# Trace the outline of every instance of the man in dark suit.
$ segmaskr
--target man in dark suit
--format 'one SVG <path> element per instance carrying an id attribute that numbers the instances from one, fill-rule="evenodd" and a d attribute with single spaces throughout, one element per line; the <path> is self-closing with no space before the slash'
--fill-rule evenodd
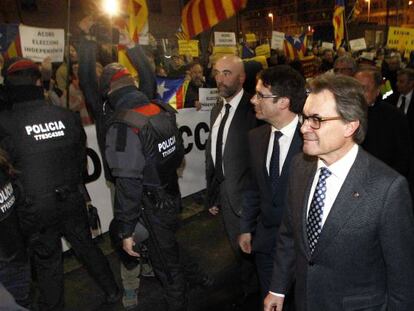
<path id="1" fill-rule="evenodd" d="M 406 179 L 358 146 L 364 138 L 367 126 L 366 115 L 366 105 L 362 87 L 352 78 L 341 76 L 321 75 L 311 82 L 311 93 L 304 104 L 302 129 L 305 157 L 302 153 L 293 159 L 288 185 L 288 208 L 284 216 L 279 233 L 270 293 L 265 300 L 265 311 L 282 310 L 284 297 L 291 284 L 295 280 L 295 306 L 297 311 L 366 310 L 414 310 L 414 223 L 412 204 Z"/>
<path id="2" fill-rule="evenodd" d="M 233 56 L 225 56 L 217 61 L 214 67 L 214 73 L 219 94 L 222 100 L 212 109 L 210 127 L 211 129 L 206 148 L 206 168 L 207 190 L 206 206 L 212 215 L 217 215 L 220 211 L 223 217 L 224 225 L 229 241 L 237 256 L 241 261 L 243 294 L 247 296 L 258 289 L 254 281 L 254 264 L 247 259 L 242 257 L 237 240 L 240 230 L 240 219 L 243 191 L 250 178 L 248 154 L 248 140 L 247 135 L 248 131 L 256 126 L 256 119 L 250 101 L 251 96 L 245 92 L 242 87 L 245 80 L 245 75 L 243 63 L 239 57 Z"/>
<path id="3" fill-rule="evenodd" d="M 363 85 L 365 98 L 368 106 L 368 128 L 365 139 L 361 145 L 364 149 L 397 171 L 404 176 L 408 177 L 412 152 L 411 140 L 408 123 L 406 117 L 395 107 L 383 101 L 380 96 L 380 89 L 382 82 L 382 77 L 380 71 L 374 67 L 365 67 L 358 70 L 354 77 Z"/>
<path id="4" fill-rule="evenodd" d="M 397 92 L 392 95 L 386 100 L 391 104 L 396 106 L 399 110 L 405 114 L 409 123 L 410 129 L 411 138 L 414 139 L 414 98 L 413 94 L 414 86 L 414 69 L 409 68 L 405 68 L 398 71 L 396 84 Z M 413 144 L 414 147 L 414 141 Z"/>
<path id="5" fill-rule="evenodd" d="M 302 148 L 299 119 L 297 114 L 301 113 L 305 99 L 305 81 L 299 73 L 289 66 L 281 65 L 264 70 L 259 76 L 256 88 L 256 94 L 251 100 L 255 110 L 257 119 L 266 121 L 267 123 L 250 131 L 249 136 L 250 162 L 252 177 L 250 182 L 244 193 L 243 210 L 240 223 L 241 233 L 239 240 L 240 249 L 247 254 L 254 253 L 256 267 L 258 274 L 263 300 L 268 292 L 273 268 L 273 258 L 277 234 L 286 205 L 285 201 L 290 164 L 293 156 L 300 152 Z"/>

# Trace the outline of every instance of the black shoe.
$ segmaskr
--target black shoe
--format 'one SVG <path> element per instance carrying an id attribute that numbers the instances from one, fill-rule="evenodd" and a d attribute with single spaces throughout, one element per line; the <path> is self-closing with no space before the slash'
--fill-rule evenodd
<path id="1" fill-rule="evenodd" d="M 118 289 L 117 292 L 113 293 L 109 295 L 106 295 L 104 303 L 107 304 L 114 304 L 120 301 L 122 297 L 122 291 Z"/>

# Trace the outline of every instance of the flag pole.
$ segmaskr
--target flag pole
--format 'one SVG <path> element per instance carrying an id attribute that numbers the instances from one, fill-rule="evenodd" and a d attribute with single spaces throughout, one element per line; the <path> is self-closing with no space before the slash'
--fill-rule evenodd
<path id="1" fill-rule="evenodd" d="M 70 57 L 70 32 L 71 4 L 71 0 L 67 0 L 67 13 L 66 40 L 66 44 L 67 44 L 65 53 L 67 66 L 66 83 L 66 106 L 69 110 L 70 104 L 69 106 L 69 101 L 70 95 L 69 97 L 70 81 L 70 76 L 69 78 L 71 64 Z"/>
<path id="2" fill-rule="evenodd" d="M 344 0 L 344 10 L 342 14 L 343 14 L 344 25 L 345 37 L 345 41 L 346 47 L 347 47 L 349 52 L 351 52 L 350 46 L 349 43 L 349 38 L 348 25 L 348 21 L 346 17 L 345 10 L 346 12 L 346 0 Z"/>

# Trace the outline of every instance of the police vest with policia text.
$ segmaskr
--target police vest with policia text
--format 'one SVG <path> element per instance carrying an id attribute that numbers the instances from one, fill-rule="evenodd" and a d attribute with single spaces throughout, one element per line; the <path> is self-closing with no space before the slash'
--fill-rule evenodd
<path id="1" fill-rule="evenodd" d="M 167 185 L 170 177 L 180 165 L 184 155 L 184 148 L 181 135 L 176 124 L 175 116 L 176 110 L 167 104 L 155 103 L 151 103 L 137 107 L 133 109 L 116 111 L 110 123 L 121 123 L 132 128 L 139 138 L 142 145 L 142 151 L 144 155 L 146 163 L 144 174 L 144 184 L 162 186 Z M 117 142 L 118 149 L 125 141 L 126 128 L 123 129 L 118 127 Z"/>

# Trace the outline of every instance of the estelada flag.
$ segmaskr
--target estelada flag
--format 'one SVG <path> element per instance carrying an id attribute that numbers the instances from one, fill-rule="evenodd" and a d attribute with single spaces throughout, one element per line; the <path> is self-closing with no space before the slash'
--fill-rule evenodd
<path id="1" fill-rule="evenodd" d="M 334 29 L 334 36 L 335 46 L 337 50 L 340 46 L 344 37 L 344 11 L 345 9 L 344 4 L 344 0 L 335 0 L 335 4 L 332 21 Z"/>
<path id="2" fill-rule="evenodd" d="M 190 0 L 185 6 L 182 11 L 182 22 L 181 27 L 183 31 L 187 36 L 187 38 L 192 38 L 198 34 L 210 28 L 218 23 L 231 17 L 238 11 L 246 7 L 247 0 Z"/>
<path id="3" fill-rule="evenodd" d="M 306 33 L 301 34 L 303 35 L 297 36 L 285 35 L 284 46 L 285 56 L 292 60 L 297 59 L 301 59 L 305 56 L 307 47 L 307 38 Z"/>
<path id="4" fill-rule="evenodd" d="M 187 89 L 188 85 L 188 81 L 183 78 L 172 78 L 162 77 L 156 76 L 157 86 L 157 98 L 162 102 L 170 105 L 176 109 L 180 109 L 184 107 L 185 96 Z"/>
<path id="5" fill-rule="evenodd" d="M 21 48 L 19 32 L 19 24 L 0 24 L 0 53 L 3 55 L 4 59 L 7 59 L 18 56 L 21 56 Z"/>

